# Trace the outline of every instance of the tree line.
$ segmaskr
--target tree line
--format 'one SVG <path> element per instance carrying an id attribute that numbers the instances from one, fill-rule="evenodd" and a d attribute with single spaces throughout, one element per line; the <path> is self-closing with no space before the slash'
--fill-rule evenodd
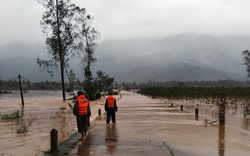
<path id="1" fill-rule="evenodd" d="M 245 81 L 229 80 L 203 81 L 171 81 L 161 82 L 149 81 L 146 83 L 127 82 L 117 83 L 118 82 L 113 83 L 114 79 L 109 77 L 109 76 L 104 73 L 100 71 L 98 71 L 96 77 L 93 82 L 96 91 L 100 92 L 104 90 L 108 90 L 112 88 L 128 89 L 142 89 L 152 87 L 173 88 L 185 88 L 190 87 L 197 88 L 195 87 L 212 88 L 220 87 L 225 88 L 245 88 L 250 87 L 250 81 Z M 61 89 L 61 82 L 51 81 L 44 81 L 38 82 L 24 81 L 23 79 L 22 83 L 23 87 L 29 89 L 34 89 L 41 90 L 54 89 L 56 90 Z M 19 89 L 19 85 L 17 80 L 1 80 L 0 78 L 0 90 L 15 90 Z M 74 89 L 78 90 L 79 89 L 83 89 L 84 85 L 84 81 L 80 81 L 78 78 L 77 80 L 73 82 L 74 88 Z M 65 84 L 67 90 L 72 90 L 71 84 L 67 82 Z"/>
<path id="2" fill-rule="evenodd" d="M 139 90 L 138 93 L 149 96 L 156 97 L 166 98 L 173 99 L 177 99 L 194 98 L 198 99 L 205 98 L 219 98 L 221 93 L 226 93 L 224 94 L 228 97 L 235 98 L 248 98 L 250 93 L 250 88 L 248 87 L 243 88 L 241 87 L 232 87 L 228 88 L 222 87 L 209 87 L 211 88 L 203 87 L 173 87 L 169 88 L 161 87 L 147 87 L 149 88 L 144 88 Z"/>
<path id="3" fill-rule="evenodd" d="M 108 75 L 101 71 L 97 71 L 96 76 L 92 81 L 91 84 L 92 82 L 91 90 L 89 96 L 90 100 L 94 100 L 97 93 L 101 93 L 101 92 L 110 90 L 114 88 L 113 83 L 114 79 L 108 76 Z M 21 82 L 22 88 L 25 90 L 57 90 L 62 89 L 61 86 L 61 82 L 51 81 L 32 82 L 32 81 L 26 79 L 22 79 Z M 4 80 L 3 81 L 0 77 L 0 93 L 9 92 L 12 90 L 19 90 L 20 88 L 18 79 Z M 79 79 L 75 79 L 77 80 L 71 81 L 71 83 L 65 82 L 65 87 L 67 92 L 72 92 L 75 90 L 79 90 L 86 89 L 86 85 L 85 87 L 86 82 L 84 81 L 80 81 Z"/>
<path id="4" fill-rule="evenodd" d="M 203 87 L 207 88 L 216 87 L 224 87 L 228 88 L 237 87 L 249 87 L 250 85 L 250 81 L 241 81 L 228 79 L 226 80 L 200 81 L 171 81 L 161 82 L 149 81 L 146 83 L 140 83 L 132 82 L 134 83 L 128 82 L 123 82 L 120 84 L 116 84 L 116 86 L 121 86 L 126 89 L 141 89 L 151 87 L 162 87 L 166 88 L 179 87 Z"/>

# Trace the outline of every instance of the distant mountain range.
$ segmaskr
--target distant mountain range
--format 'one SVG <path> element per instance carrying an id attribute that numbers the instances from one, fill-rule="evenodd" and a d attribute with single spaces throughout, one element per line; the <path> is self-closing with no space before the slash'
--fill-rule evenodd
<path id="1" fill-rule="evenodd" d="M 190 81 L 213 80 L 224 79 L 243 80 L 247 80 L 245 68 L 243 64 L 243 58 L 241 52 L 247 49 L 250 49 L 250 36 L 218 36 L 208 35 L 186 34 L 181 34 L 164 38 L 150 39 L 137 39 L 115 40 L 108 40 L 101 43 L 97 48 L 95 54 L 97 61 L 93 67 L 94 74 L 97 70 L 101 70 L 111 77 L 114 77 L 116 82 L 134 82 L 139 83 L 151 81 L 155 81 L 160 82 L 176 80 L 181 81 Z M 45 72 L 41 72 L 36 62 L 36 58 L 38 57 L 47 58 L 47 53 L 44 44 L 38 44 L 30 45 L 16 41 L 0 47 L 0 77 L 4 80 L 17 76 L 19 74 L 34 82 L 39 81 L 51 80 L 60 81 L 58 74 L 53 79 Z M 72 61 L 72 66 L 76 73 L 78 78 L 82 79 L 82 73 L 80 69 L 78 61 Z"/>

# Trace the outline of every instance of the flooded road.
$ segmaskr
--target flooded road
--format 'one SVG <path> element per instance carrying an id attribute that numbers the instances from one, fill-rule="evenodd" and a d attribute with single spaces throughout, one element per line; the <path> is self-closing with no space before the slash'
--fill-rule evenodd
<path id="1" fill-rule="evenodd" d="M 227 112 L 226 117 L 226 126 L 219 126 L 217 122 L 210 124 L 205 124 L 204 119 L 214 121 L 218 112 L 217 108 L 205 105 L 199 105 L 199 118 L 195 117 L 194 109 L 197 107 L 196 103 L 179 100 L 171 100 L 171 103 L 166 100 L 152 99 L 148 97 L 129 92 L 123 92 L 123 96 L 122 100 L 118 102 L 118 108 L 117 118 L 118 124 L 106 126 L 105 121 L 105 117 L 100 121 L 94 121 L 98 126 L 90 133 L 86 142 L 79 142 L 75 143 L 75 148 L 68 153 L 68 155 L 76 156 L 85 155 L 127 155 L 131 156 L 138 155 L 161 155 L 190 156 L 233 156 L 237 155 L 242 156 L 249 156 L 250 150 L 250 132 L 247 125 L 242 126 L 243 115 L 238 115 L 235 120 L 230 120 L 236 116 L 234 115 L 230 115 L 230 111 Z M 182 112 L 179 105 L 185 105 L 184 109 Z"/>
<path id="2" fill-rule="evenodd" d="M 117 124 L 108 126 L 105 123 L 105 116 L 101 120 L 93 121 L 92 124 L 98 124 L 89 135 L 87 142 L 78 142 L 74 144 L 74 148 L 65 155 L 81 155 L 86 152 L 89 155 L 146 155 L 150 153 L 149 155 L 160 155 L 170 149 L 175 156 L 233 156 L 237 155 L 242 156 L 249 156 L 250 150 L 250 142 L 249 115 L 245 119 L 243 114 L 229 110 L 226 113 L 226 122 L 225 126 L 218 126 L 218 122 L 211 124 L 204 124 L 204 117 L 208 120 L 213 121 L 218 119 L 218 108 L 201 103 L 197 106 L 197 101 L 194 101 L 154 99 L 134 93 L 122 91 L 123 98 L 118 103 Z M 39 155 L 50 148 L 49 132 L 53 128 L 57 129 L 59 133 L 59 143 L 68 138 L 76 131 L 76 125 L 75 118 L 68 106 L 68 102 L 62 102 L 61 97 L 61 92 L 41 92 L 26 94 L 25 103 L 22 119 L 28 123 L 28 119 L 34 120 L 29 127 L 29 131 L 26 134 L 22 135 L 16 133 L 20 120 L 5 121 L 1 120 L 0 125 L 0 154 L 9 155 Z M 14 93 L 8 97 L 0 95 L 0 114 L 5 114 L 21 108 L 19 94 Z M 104 100 L 92 104 L 92 112 L 97 112 L 98 108 L 103 108 Z M 195 117 L 194 111 L 196 107 L 199 107 L 199 118 Z M 181 112 L 180 105 L 184 105 L 184 110 Z M 63 107 L 68 109 L 59 109 Z M 92 120 L 95 118 L 93 114 Z"/>

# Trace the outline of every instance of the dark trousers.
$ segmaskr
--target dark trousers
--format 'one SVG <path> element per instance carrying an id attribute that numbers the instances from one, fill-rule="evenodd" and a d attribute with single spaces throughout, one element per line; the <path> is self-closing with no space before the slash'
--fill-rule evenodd
<path id="1" fill-rule="evenodd" d="M 80 115 L 76 116 L 77 122 L 78 132 L 82 134 L 85 133 L 85 135 L 88 127 L 88 118 L 87 114 L 83 115 Z"/>
<path id="2" fill-rule="evenodd" d="M 112 122 L 115 123 L 116 123 L 116 116 L 115 112 L 116 114 L 115 110 L 107 110 L 106 114 L 107 112 L 106 123 L 109 124 L 110 122 L 110 116 L 112 118 Z"/>

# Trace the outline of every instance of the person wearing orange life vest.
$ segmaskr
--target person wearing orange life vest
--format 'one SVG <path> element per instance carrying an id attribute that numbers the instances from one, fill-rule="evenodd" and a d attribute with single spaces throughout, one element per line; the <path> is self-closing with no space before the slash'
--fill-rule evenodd
<path id="1" fill-rule="evenodd" d="M 107 114 L 106 119 L 106 123 L 109 124 L 110 122 L 110 117 L 112 118 L 112 122 L 115 123 L 116 123 L 116 113 L 118 109 L 117 105 L 116 104 L 116 100 L 114 96 L 113 97 L 112 92 L 109 92 L 109 95 L 106 99 L 105 106 L 106 116 Z"/>
<path id="2" fill-rule="evenodd" d="M 91 115 L 90 107 L 88 99 L 84 96 L 87 94 L 83 91 L 78 91 L 77 94 L 78 96 L 75 102 L 74 108 L 73 109 L 73 113 L 76 117 L 77 123 L 78 132 L 81 133 L 82 137 L 79 139 L 85 139 L 87 134 L 88 124 L 88 120 Z"/>

